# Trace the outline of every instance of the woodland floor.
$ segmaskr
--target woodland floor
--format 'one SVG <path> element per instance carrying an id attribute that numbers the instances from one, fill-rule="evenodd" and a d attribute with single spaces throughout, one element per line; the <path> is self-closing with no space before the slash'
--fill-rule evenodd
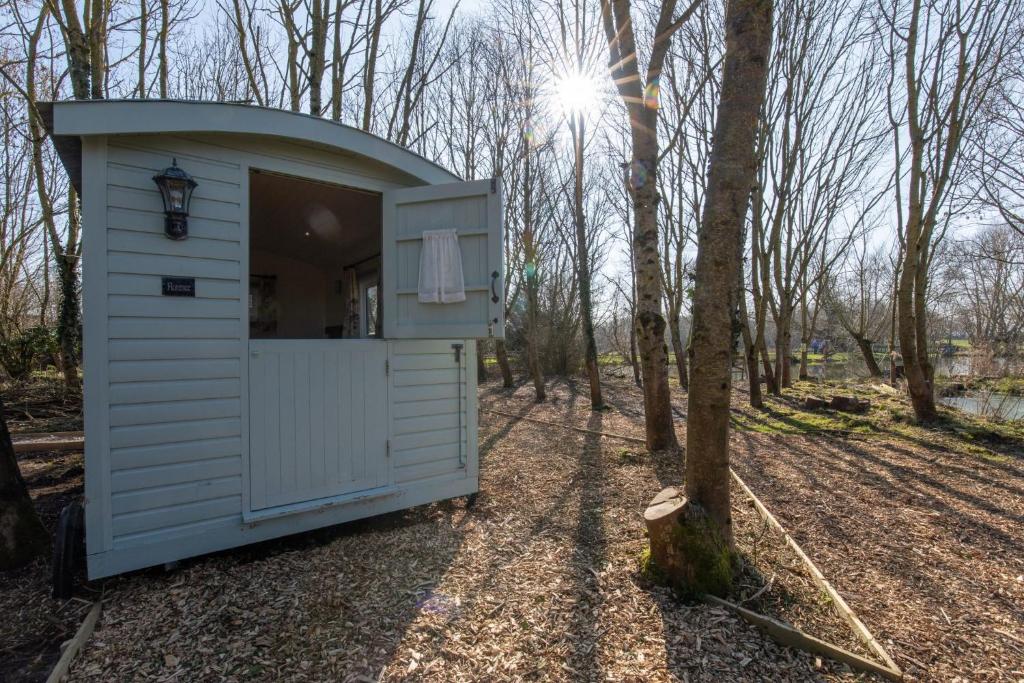
<path id="1" fill-rule="evenodd" d="M 605 384 L 610 410 L 591 413 L 583 387 L 553 379 L 546 403 L 534 404 L 528 385 L 506 391 L 493 381 L 480 388 L 481 493 L 474 508 L 450 501 L 197 559 L 172 572 L 148 571 L 90 585 L 105 596 L 101 624 L 73 669 L 73 680 L 581 680 L 663 681 L 858 680 L 845 667 L 782 647 L 721 608 L 683 603 L 642 579 L 636 565 L 644 544 L 640 514 L 653 493 L 680 480 L 681 459 L 676 453 L 645 454 L 640 444 L 543 425 L 492 410 L 622 435 L 642 434 L 640 392 L 612 370 Z M 1024 669 L 1024 442 L 1005 429 L 961 420 L 931 431 L 907 425 L 899 397 L 879 400 L 867 418 L 802 413 L 793 401 L 771 401 L 766 412 L 745 409 L 741 392 L 734 407 L 733 465 L 796 539 L 912 679 L 1023 681 Z M 769 586 L 745 605 L 788 621 L 819 637 L 865 654 L 790 553 L 764 526 L 741 492 L 734 490 L 734 516 L 744 567 L 734 599 L 740 601 Z M 13 577 L 0 577 L 0 607 L 18 623 L 0 625 L 0 661 L 11 651 L 27 662 L 34 636 L 66 632 L 60 609 L 80 619 L 82 602 L 63 607 L 48 598 L 48 566 L 43 561 Z M 47 479 L 25 472 L 38 502 L 45 495 Z M 685 396 L 678 394 L 676 410 L 681 440 L 684 434 Z M 9 679 L 20 677 L 23 667 L 6 669 Z"/>

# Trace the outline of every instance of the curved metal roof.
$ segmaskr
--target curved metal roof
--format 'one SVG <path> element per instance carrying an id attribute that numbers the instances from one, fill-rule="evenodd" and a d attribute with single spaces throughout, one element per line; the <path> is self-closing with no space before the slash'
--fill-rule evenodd
<path id="1" fill-rule="evenodd" d="M 259 135 L 317 144 L 366 157 L 393 167 L 430 185 L 461 180 L 457 175 L 407 149 L 361 130 L 312 115 L 245 104 L 201 101 L 166 100 L 70 100 L 38 104 L 41 114 L 75 186 L 80 189 L 81 163 L 81 136 L 100 135 L 172 133 L 221 133 Z"/>

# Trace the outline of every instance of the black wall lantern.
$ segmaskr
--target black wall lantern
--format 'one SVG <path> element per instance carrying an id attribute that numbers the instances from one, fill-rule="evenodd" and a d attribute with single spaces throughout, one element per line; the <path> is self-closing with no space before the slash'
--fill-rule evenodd
<path id="1" fill-rule="evenodd" d="M 184 240 L 188 235 L 187 220 L 192 193 L 197 184 L 187 173 L 176 165 L 176 159 L 174 159 L 171 166 L 152 178 L 160 190 L 166 216 L 165 221 L 165 233 L 168 238 L 176 240 Z"/>

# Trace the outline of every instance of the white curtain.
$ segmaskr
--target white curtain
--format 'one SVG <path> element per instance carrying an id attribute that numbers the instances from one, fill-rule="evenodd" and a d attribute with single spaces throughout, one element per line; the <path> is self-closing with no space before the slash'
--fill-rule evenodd
<path id="1" fill-rule="evenodd" d="M 444 304 L 462 302 L 466 300 L 461 254 L 458 243 L 457 230 L 444 230 L 424 231 L 419 270 L 418 299 L 420 303 L 439 303 Z"/>

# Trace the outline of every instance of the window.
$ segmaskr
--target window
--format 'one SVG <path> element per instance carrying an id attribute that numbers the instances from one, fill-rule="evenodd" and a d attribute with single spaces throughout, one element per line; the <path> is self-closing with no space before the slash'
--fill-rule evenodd
<path id="1" fill-rule="evenodd" d="M 365 322 L 365 337 L 379 337 L 380 333 L 378 317 L 378 286 L 375 280 L 363 285 L 362 289 L 363 313 L 363 319 Z"/>

